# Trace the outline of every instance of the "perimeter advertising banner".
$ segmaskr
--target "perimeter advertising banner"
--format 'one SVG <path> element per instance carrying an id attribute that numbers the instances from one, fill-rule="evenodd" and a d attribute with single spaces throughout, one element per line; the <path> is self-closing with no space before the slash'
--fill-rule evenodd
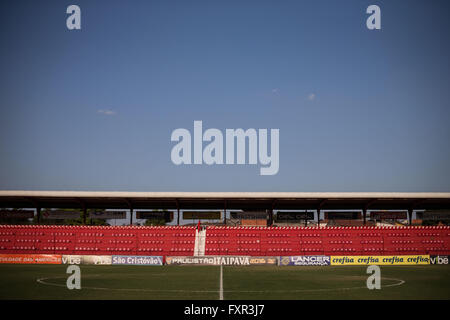
<path id="1" fill-rule="evenodd" d="M 446 255 L 434 255 L 430 256 L 430 264 L 448 265 L 449 265 L 449 262 L 450 256 Z"/>
<path id="2" fill-rule="evenodd" d="M 112 264 L 115 265 L 148 265 L 146 266 L 153 265 L 163 265 L 163 257 L 161 256 L 123 256 L 113 255 L 112 258 Z"/>
<path id="3" fill-rule="evenodd" d="M 0 254 L 0 263 L 9 264 L 61 264 L 62 259 L 62 255 L 46 254 Z"/>
<path id="4" fill-rule="evenodd" d="M 261 257 L 239 256 L 217 256 L 203 257 L 181 256 L 173 256 L 171 257 L 166 257 L 166 264 L 169 265 L 227 265 L 229 266 L 234 265 L 238 266 L 253 265 L 278 265 L 278 257 Z"/>
<path id="5" fill-rule="evenodd" d="M 64 264 L 73 264 L 100 265 L 111 265 L 112 263 L 112 258 L 111 256 L 107 256 L 85 255 L 63 255 L 61 260 L 63 265 Z"/>
<path id="6" fill-rule="evenodd" d="M 325 266 L 330 265 L 331 260 L 329 256 L 288 256 L 284 257 L 280 257 L 279 260 L 280 261 L 279 265 L 282 266 Z"/>
<path id="7" fill-rule="evenodd" d="M 430 255 L 405 255 L 403 256 L 331 256 L 331 265 L 430 265 Z"/>
<path id="8" fill-rule="evenodd" d="M 249 263 L 251 264 L 249 265 L 277 265 L 278 263 L 278 257 L 250 257 Z"/>

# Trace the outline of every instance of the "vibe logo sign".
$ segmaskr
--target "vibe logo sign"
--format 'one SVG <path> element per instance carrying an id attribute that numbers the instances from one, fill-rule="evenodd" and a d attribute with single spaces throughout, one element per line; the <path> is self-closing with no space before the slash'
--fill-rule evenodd
<path id="1" fill-rule="evenodd" d="M 278 173 L 279 169 L 279 129 L 270 129 L 270 155 L 268 152 L 268 129 L 255 129 L 251 128 L 244 131 L 243 129 L 225 129 L 225 142 L 224 135 L 221 130 L 213 128 L 208 129 L 203 132 L 203 125 L 202 121 L 194 121 L 193 138 L 189 130 L 182 128 L 175 129 L 171 135 L 171 142 L 178 142 L 173 147 L 171 153 L 171 161 L 176 165 L 189 165 L 194 164 L 199 165 L 203 164 L 212 165 L 232 165 L 236 164 L 243 165 L 255 165 L 260 164 L 260 175 L 274 175 Z M 248 153 L 248 164 L 246 157 Z M 204 146 L 204 142 L 208 143 Z"/>

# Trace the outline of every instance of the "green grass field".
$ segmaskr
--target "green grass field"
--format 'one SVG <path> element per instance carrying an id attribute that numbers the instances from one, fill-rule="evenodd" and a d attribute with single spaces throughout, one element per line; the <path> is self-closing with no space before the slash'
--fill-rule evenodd
<path id="1" fill-rule="evenodd" d="M 333 267 L 273 267 L 269 266 L 249 267 L 223 267 L 223 300 L 264 299 L 409 299 L 450 299 L 450 270 L 448 266 L 432 265 L 428 266 L 381 266 L 382 286 L 381 290 L 367 290 L 366 285 L 366 267 L 347 266 Z M 219 299 L 220 267 L 214 266 L 81 266 L 81 290 L 70 290 L 66 288 L 67 266 L 61 265 L 0 265 L 0 299 L 188 299 L 200 299 L 215 300 Z"/>

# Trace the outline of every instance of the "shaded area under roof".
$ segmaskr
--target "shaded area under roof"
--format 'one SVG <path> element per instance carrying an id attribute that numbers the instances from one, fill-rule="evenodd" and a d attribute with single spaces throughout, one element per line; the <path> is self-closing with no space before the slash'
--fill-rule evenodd
<path id="1" fill-rule="evenodd" d="M 223 192 L 103 192 L 97 191 L 93 192 L 85 191 L 26 191 L 4 190 L 0 192 L 0 208 L 30 208 L 34 207 L 47 208 L 70 208 L 143 209 L 245 209 L 252 210 L 275 209 L 316 209 L 327 210 L 350 209 L 378 209 L 382 210 L 397 209 L 405 210 L 410 209 L 428 209 L 433 210 L 450 209 L 450 193 L 405 193 L 361 192 Z"/>

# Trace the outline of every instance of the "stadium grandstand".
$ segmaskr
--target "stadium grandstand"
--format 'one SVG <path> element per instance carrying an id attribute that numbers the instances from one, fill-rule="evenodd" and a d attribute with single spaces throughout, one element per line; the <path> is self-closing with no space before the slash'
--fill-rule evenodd
<path id="1" fill-rule="evenodd" d="M 7 254 L 113 255 L 186 256 L 231 255 L 262 256 L 343 255 L 450 255 L 450 228 L 443 223 L 447 221 L 450 208 L 450 193 L 262 193 L 230 192 L 226 193 L 164 192 L 124 192 L 0 191 L 0 206 L 12 216 L 17 208 L 35 209 L 36 224 L 30 225 L 5 224 L 0 226 L 0 253 Z M 84 223 L 89 209 L 129 209 L 129 226 L 42 225 L 41 208 L 61 208 L 80 209 Z M 163 226 L 133 226 L 133 210 L 172 210 L 176 213 L 177 225 Z M 206 227 L 180 226 L 180 210 L 222 210 L 222 223 Z M 248 215 L 255 217 L 255 212 L 259 212 L 258 222 L 267 213 L 266 226 L 256 225 L 227 226 L 227 210 L 243 210 L 238 214 L 244 218 Z M 277 210 L 282 213 L 286 220 L 315 220 L 315 225 L 306 227 L 297 225 L 274 226 L 274 214 Z M 412 226 L 412 214 L 418 210 L 422 219 L 426 218 L 428 210 L 437 223 L 433 226 Z M 405 219 L 407 225 L 376 226 L 376 220 L 383 219 L 384 214 L 388 220 Z M 326 223 L 321 223 L 321 211 L 326 211 L 324 215 Z M 366 215 L 371 210 L 371 221 Z"/>

